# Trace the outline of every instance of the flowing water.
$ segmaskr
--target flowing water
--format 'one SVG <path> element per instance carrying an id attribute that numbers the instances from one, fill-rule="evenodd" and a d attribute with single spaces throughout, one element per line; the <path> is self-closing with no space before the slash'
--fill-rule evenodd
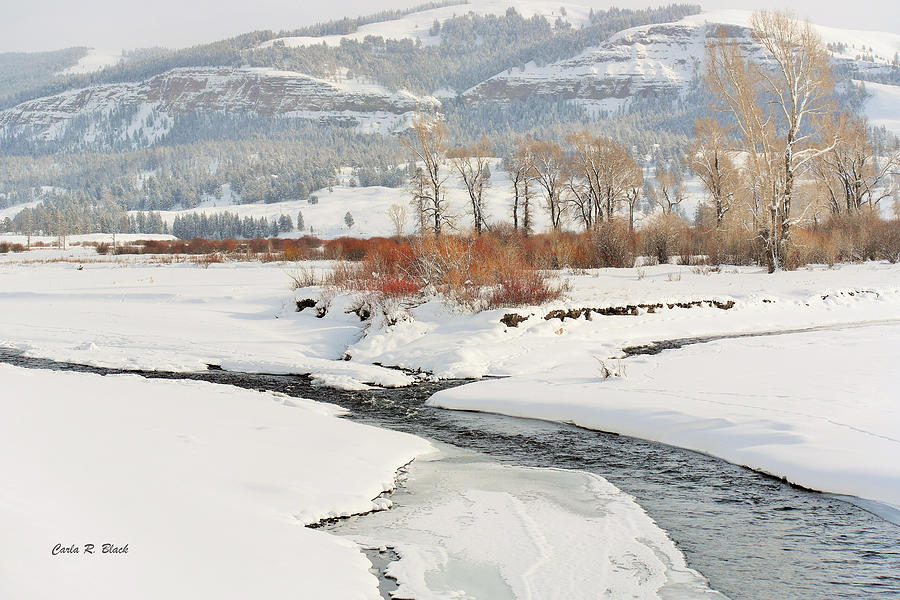
<path id="1" fill-rule="evenodd" d="M 70 370 L 105 374 L 132 373 L 154 378 L 202 380 L 330 402 L 350 409 L 350 419 L 408 432 L 489 456 L 500 463 L 532 467 L 553 467 L 597 473 L 633 497 L 684 552 L 689 566 L 705 575 L 713 588 L 736 600 L 900 598 L 900 527 L 857 506 L 825 494 L 809 491 L 709 456 L 648 441 L 561 424 L 493 415 L 449 411 L 423 406 L 426 399 L 437 390 L 465 382 L 425 382 L 405 389 L 348 391 L 314 387 L 307 378 L 214 371 L 198 373 L 145 372 L 98 368 L 24 357 L 12 351 L 0 350 L 0 361 L 25 367 Z"/>

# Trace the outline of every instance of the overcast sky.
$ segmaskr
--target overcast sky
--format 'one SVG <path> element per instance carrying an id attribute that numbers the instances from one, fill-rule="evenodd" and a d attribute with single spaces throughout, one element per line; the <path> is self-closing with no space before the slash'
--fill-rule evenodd
<path id="1" fill-rule="evenodd" d="M 421 4 L 423 0 L 336 0 L 307 2 L 303 0 L 96 0 L 25 0 L 6 3 L 0 23 L 0 51 L 40 51 L 75 46 L 89 46 L 104 50 L 156 46 L 182 47 L 215 40 L 256 29 L 291 29 L 323 20 L 371 13 L 380 10 Z M 900 13 L 895 0 L 863 0 L 859 2 L 838 2 L 834 0 L 701 0 L 703 8 L 782 8 L 789 6 L 800 16 L 824 25 L 900 33 Z M 643 7 L 668 3 L 675 0 L 573 0 L 577 3 L 598 6 Z"/>

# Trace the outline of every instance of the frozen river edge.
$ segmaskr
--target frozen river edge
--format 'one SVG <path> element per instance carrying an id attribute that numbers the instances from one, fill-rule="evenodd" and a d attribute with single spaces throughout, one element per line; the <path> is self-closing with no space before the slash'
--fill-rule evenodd
<path id="1" fill-rule="evenodd" d="M 0 365 L 0 378 L 9 394 L 2 403 L 2 469 L 8 474 L 9 490 L 2 498 L 2 528 L 24 542 L 20 548 L 3 545 L 1 588 L 11 597 L 34 598 L 67 590 L 107 599 L 125 593 L 134 598 L 197 596 L 244 597 L 248 590 L 265 590 L 266 597 L 280 597 L 302 587 L 320 598 L 378 598 L 377 582 L 357 544 L 302 525 L 384 509 L 391 503 L 379 494 L 393 488 L 395 471 L 415 456 L 431 453 L 433 447 L 421 438 L 337 419 L 342 411 L 330 405 L 196 381 L 151 380 L 132 375 L 101 376 Z M 432 532 L 403 541 L 402 560 L 390 566 L 392 575 L 419 600 L 439 598 L 470 587 L 480 589 L 484 572 L 492 572 L 508 585 L 509 598 L 557 597 L 563 582 L 570 582 L 565 597 L 574 598 L 599 586 L 633 597 L 713 598 L 701 575 L 687 568 L 682 555 L 632 498 L 599 476 L 559 470 L 506 467 L 470 459 L 448 471 L 446 458 L 428 476 L 441 479 L 441 493 L 418 498 L 420 523 L 404 528 L 387 528 L 394 534 L 416 530 L 425 521 Z M 95 540 L 113 540 L 128 547 L 127 554 L 113 560 L 84 555 L 84 545 Z M 62 556 L 50 552 L 56 541 L 83 554 Z M 560 568 L 583 570 L 582 576 L 559 578 Z M 476 486 L 459 472 L 466 463 L 465 474 L 482 473 Z M 415 465 L 416 482 L 424 477 Z M 485 542 L 503 539 L 502 546 Z"/>

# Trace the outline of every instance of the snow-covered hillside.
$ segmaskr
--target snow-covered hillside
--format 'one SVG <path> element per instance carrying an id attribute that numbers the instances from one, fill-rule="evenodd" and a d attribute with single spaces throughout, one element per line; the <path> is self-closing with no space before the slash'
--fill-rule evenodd
<path id="1" fill-rule="evenodd" d="M 706 40 L 721 29 L 752 53 L 759 48 L 751 39 L 749 26 L 752 12 L 737 10 L 706 11 L 675 22 L 636 27 L 620 32 L 608 40 L 573 57 L 542 66 L 532 63 L 500 73 L 465 92 L 463 96 L 471 102 L 492 101 L 502 102 L 537 95 L 566 99 L 612 111 L 634 97 L 654 96 L 683 91 L 692 79 L 700 74 L 704 60 Z M 867 72 L 884 71 L 900 48 L 900 34 L 880 32 L 865 32 L 815 26 L 824 42 L 834 47 L 833 60 L 837 63 L 853 63 L 857 69 Z"/>
<path id="2" fill-rule="evenodd" d="M 884 127 L 895 135 L 900 136 L 900 86 L 888 85 L 870 82 L 865 82 L 865 88 L 870 96 L 865 103 L 864 111 L 872 126 Z"/>
<path id="3" fill-rule="evenodd" d="M 91 48 L 76 64 L 62 71 L 60 75 L 81 74 L 91 73 L 116 64 L 123 60 L 122 51 L 102 50 Z"/>
<path id="4" fill-rule="evenodd" d="M 609 5 L 605 2 L 586 2 L 582 3 L 562 2 L 554 2 L 546 0 L 477 0 L 466 4 L 456 5 L 415 12 L 397 19 L 364 25 L 352 33 L 341 35 L 280 37 L 263 43 L 259 47 L 268 47 L 274 44 L 283 44 L 289 47 L 297 47 L 323 43 L 333 46 L 340 45 L 342 39 L 362 40 L 368 36 L 376 36 L 393 40 L 405 39 L 421 40 L 422 44 L 433 45 L 439 43 L 440 35 L 432 35 L 430 31 L 435 21 L 442 22 L 456 15 L 472 13 L 479 15 L 502 15 L 512 7 L 525 18 L 530 18 L 538 14 L 555 23 L 558 18 L 576 28 L 588 24 L 591 9 L 605 8 Z"/>
<path id="5" fill-rule="evenodd" d="M 140 82 L 99 85 L 34 99 L 0 112 L 0 138 L 27 134 L 28 139 L 55 140 L 67 133 L 83 141 L 76 149 L 87 149 L 110 137 L 130 148 L 154 144 L 172 128 L 174 115 L 195 111 L 207 111 L 279 115 L 359 127 L 362 131 L 390 133 L 408 125 L 411 111 L 437 112 L 441 103 L 433 96 L 420 96 L 347 77 L 347 67 L 338 64 L 328 80 L 301 73 L 258 68 L 212 67 L 175 68 Z M 496 73 L 467 90 L 433 89 L 435 96 L 452 97 L 461 92 L 468 102 L 507 102 L 537 96 L 570 100 L 591 109 L 616 110 L 633 98 L 664 95 L 684 91 L 701 70 L 706 40 L 721 28 L 751 51 L 757 47 L 750 37 L 750 11 L 723 10 L 703 12 L 672 23 L 661 23 L 630 28 L 571 57 L 543 65 L 531 62 Z M 393 20 L 364 25 L 351 34 L 319 37 L 289 37 L 266 41 L 261 46 L 280 44 L 291 47 L 321 44 L 339 45 L 342 39 L 361 39 L 371 35 L 395 39 L 415 38 L 428 45 L 440 42 L 439 35 L 431 35 L 432 24 L 460 14 L 502 14 L 512 7 L 525 17 L 540 15 L 555 23 L 558 18 L 576 28 L 590 24 L 590 4 L 554 3 L 543 0 L 480 0 L 475 3 L 421 11 Z M 837 64 L 850 64 L 855 72 L 879 76 L 887 73 L 900 47 L 900 33 L 868 32 L 816 26 Z M 93 50 L 73 68 L 87 72 L 116 58 Z"/>
<path id="6" fill-rule="evenodd" d="M 209 67 L 205 68 L 176 68 L 142 82 L 98 85 L 29 101 L 0 112 L 0 137 L 10 137 L 28 131 L 29 135 L 45 140 L 58 139 L 74 122 L 87 123 L 84 134 L 86 143 L 111 126 L 121 139 L 134 138 L 137 146 L 151 143 L 169 131 L 176 115 L 196 111 L 228 111 L 280 116 L 344 124 L 387 133 L 399 126 L 405 126 L 414 112 L 434 112 L 440 105 L 435 98 L 415 96 L 405 91 L 390 91 L 380 86 L 351 79 L 324 80 L 299 73 L 260 68 Z M 132 116 L 119 124 L 105 123 L 114 112 L 128 113 Z"/>

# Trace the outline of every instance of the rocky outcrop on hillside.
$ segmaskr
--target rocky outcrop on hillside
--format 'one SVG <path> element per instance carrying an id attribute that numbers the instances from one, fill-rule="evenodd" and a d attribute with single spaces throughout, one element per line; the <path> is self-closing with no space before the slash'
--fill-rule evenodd
<path id="1" fill-rule="evenodd" d="M 603 108 L 617 108 L 631 98 L 663 96 L 684 91 L 702 72 L 707 41 L 720 31 L 763 61 L 761 48 L 753 41 L 748 23 L 750 12 L 726 11 L 721 14 L 716 13 L 695 15 L 674 23 L 647 25 L 626 30 L 573 57 L 545 65 L 531 63 L 502 72 L 464 92 L 463 97 L 470 102 L 505 102 L 537 95 L 575 101 Z M 892 46 L 900 47 L 900 36 L 883 36 L 881 53 L 865 45 L 857 32 L 820 28 L 822 36 L 832 50 L 832 60 L 837 65 L 847 66 L 860 73 L 877 73 L 889 68 Z"/>
<path id="2" fill-rule="evenodd" d="M 118 125 L 122 136 L 141 133 L 148 138 L 159 137 L 171 125 L 174 115 L 209 111 L 292 117 L 364 127 L 396 127 L 414 112 L 433 112 L 439 109 L 439 101 L 429 97 L 418 97 L 406 92 L 391 92 L 379 86 L 351 80 L 327 81 L 298 73 L 255 68 L 208 67 L 174 69 L 141 82 L 99 85 L 32 100 L 0 112 L 0 136 L 10 137 L 26 134 L 42 140 L 58 139 L 75 122 L 93 121 L 101 127 L 111 114 L 128 113 L 131 119 Z"/>

